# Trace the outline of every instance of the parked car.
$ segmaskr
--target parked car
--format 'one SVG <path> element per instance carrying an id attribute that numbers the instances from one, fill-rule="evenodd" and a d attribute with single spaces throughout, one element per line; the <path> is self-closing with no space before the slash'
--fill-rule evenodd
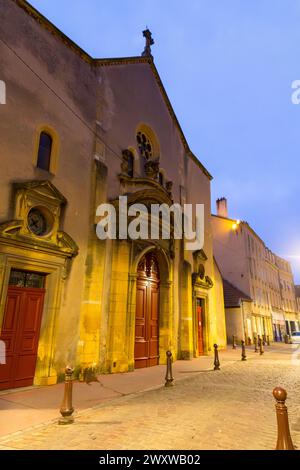
<path id="1" fill-rule="evenodd" d="M 292 344 L 300 344 L 300 331 L 297 331 L 293 332 L 290 336 L 290 340 Z"/>

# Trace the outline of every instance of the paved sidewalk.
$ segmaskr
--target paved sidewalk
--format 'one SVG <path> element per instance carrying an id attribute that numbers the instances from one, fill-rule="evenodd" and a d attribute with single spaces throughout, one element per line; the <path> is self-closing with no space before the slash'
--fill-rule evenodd
<path id="1" fill-rule="evenodd" d="M 293 355 L 294 347 L 290 345 L 277 344 L 266 348 L 263 356 L 254 353 L 253 348 L 247 349 L 248 359 L 246 363 L 241 364 L 241 349 L 234 350 L 230 347 L 225 351 L 220 351 L 221 373 L 211 372 L 213 367 L 213 356 L 207 356 L 189 361 L 176 361 L 173 365 L 173 374 L 177 383 L 171 392 L 176 398 L 176 390 L 184 390 L 187 383 L 198 381 L 201 386 L 209 377 L 222 378 L 220 385 L 225 386 L 231 370 L 236 367 L 238 372 L 247 370 L 254 374 L 258 365 L 267 369 L 271 367 L 277 373 L 264 378 L 264 389 L 268 380 L 268 396 L 274 387 L 281 384 L 280 379 L 281 370 L 288 368 L 296 369 L 291 362 Z M 80 414 L 79 421 L 87 413 L 94 414 L 89 409 L 98 407 L 102 405 L 108 406 L 111 411 L 120 406 L 120 401 L 129 399 L 148 390 L 153 390 L 147 393 L 161 393 L 164 382 L 165 366 L 158 366 L 151 368 L 138 370 L 132 373 L 103 375 L 99 376 L 100 383 L 93 383 L 89 386 L 83 383 L 74 382 L 73 401 L 76 412 Z M 63 393 L 63 383 L 54 386 L 44 387 L 36 387 L 0 393 L 0 436 L 4 437 L 12 433 L 34 427 L 38 427 L 44 423 L 53 422 L 50 426 L 57 426 L 57 419 L 59 415 L 59 408 Z M 250 374 L 246 381 L 249 385 L 254 382 L 254 377 Z M 269 400 L 272 406 L 272 396 Z M 244 375 L 241 380 L 245 380 Z M 187 388 L 185 393 L 189 393 Z"/>
<path id="2" fill-rule="evenodd" d="M 63 395 L 64 383 L 43 387 L 30 387 L 0 392 L 0 437 L 33 426 L 56 419 L 60 416 L 59 410 Z M 78 412 L 122 396 L 160 387 L 164 382 L 166 366 L 157 366 L 150 368 L 137 370 L 131 373 L 99 375 L 99 383 L 94 382 L 90 385 L 80 382 L 74 382 L 73 393 L 73 405 Z M 190 361 L 176 361 L 173 365 L 173 374 L 177 381 L 199 371 L 211 369 L 213 364 L 213 356 L 206 356 Z M 221 352 L 224 362 L 231 362 L 240 353 L 234 354 L 230 350 Z"/>

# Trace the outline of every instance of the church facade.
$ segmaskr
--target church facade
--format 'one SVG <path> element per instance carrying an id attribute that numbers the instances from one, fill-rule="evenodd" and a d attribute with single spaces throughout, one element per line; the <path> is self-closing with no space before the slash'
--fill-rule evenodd
<path id="1" fill-rule="evenodd" d="M 226 346 L 226 335 L 222 279 L 214 259 L 210 218 L 210 187 L 212 177 L 191 151 L 160 79 L 151 54 L 152 37 L 148 30 L 144 32 L 146 47 L 141 56 L 116 59 L 93 59 L 23 0 L 0 0 L 1 36 L 0 49 L 1 79 L 6 85 L 6 104 L 1 105 L 0 142 L 0 339 L 6 344 L 6 365 L 0 365 L 0 389 L 57 383 L 67 363 L 73 364 L 80 379 L 90 367 L 102 373 L 117 373 L 166 363 L 166 350 L 171 350 L 175 360 L 188 359 L 212 352 L 214 342 L 221 348 Z M 127 196 L 128 206 L 142 204 L 150 209 L 151 205 L 204 204 L 204 247 L 187 251 L 185 240 L 175 239 L 172 226 L 170 239 L 98 239 L 96 231 L 99 205 L 108 203 L 119 209 L 119 196 Z"/>

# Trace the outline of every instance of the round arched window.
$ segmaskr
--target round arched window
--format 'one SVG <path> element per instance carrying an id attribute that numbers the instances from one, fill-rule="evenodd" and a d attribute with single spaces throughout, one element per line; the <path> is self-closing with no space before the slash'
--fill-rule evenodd
<path id="1" fill-rule="evenodd" d="M 51 158 L 52 149 L 53 145 L 53 140 L 51 136 L 46 132 L 42 131 L 40 135 L 39 145 L 38 150 L 37 167 L 42 169 L 48 171 L 50 170 Z"/>
<path id="2" fill-rule="evenodd" d="M 146 159 L 147 160 L 151 159 L 153 156 L 153 150 L 151 142 L 147 135 L 144 132 L 140 131 L 137 134 L 137 142 L 139 150 L 140 155 Z"/>

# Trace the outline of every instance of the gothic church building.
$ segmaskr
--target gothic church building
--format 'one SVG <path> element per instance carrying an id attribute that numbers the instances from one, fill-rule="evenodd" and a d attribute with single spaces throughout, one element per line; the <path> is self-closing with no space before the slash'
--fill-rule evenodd
<path id="1" fill-rule="evenodd" d="M 214 259 L 210 218 L 210 194 L 211 176 L 190 149 L 159 76 L 151 52 L 151 35 L 145 30 L 146 48 L 141 56 L 115 59 L 93 59 L 24 0 L 0 0 L 0 79 L 6 84 L 6 104 L 0 105 L 0 337 L 6 346 L 6 364 L 0 364 L 0 389 L 53 384 L 60 380 L 67 363 L 72 363 L 80 379 L 88 367 L 95 367 L 101 373 L 119 373 L 166 363 L 166 350 L 171 350 L 175 360 L 186 360 L 213 352 L 213 343 L 225 348 L 226 338 L 222 280 Z M 102 202 L 118 206 L 119 196 L 128 197 L 128 205 L 137 204 L 204 204 L 205 233 L 203 250 L 187 251 L 183 241 L 174 238 L 157 240 L 99 240 L 96 234 L 97 208 Z"/>

